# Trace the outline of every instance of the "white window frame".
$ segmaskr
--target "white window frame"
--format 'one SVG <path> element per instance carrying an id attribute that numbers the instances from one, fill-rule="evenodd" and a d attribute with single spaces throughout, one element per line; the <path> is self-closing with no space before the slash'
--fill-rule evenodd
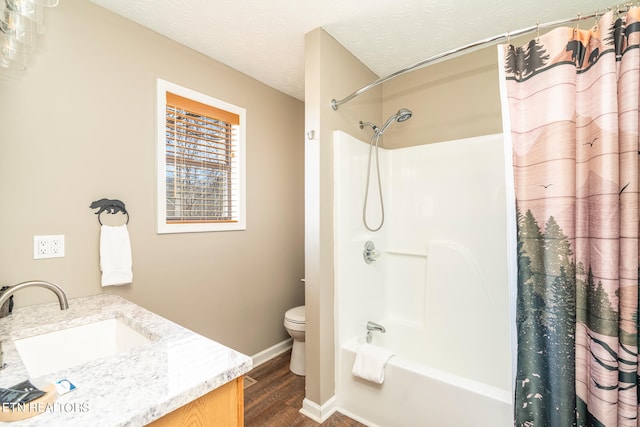
<path id="1" fill-rule="evenodd" d="M 245 149 L 246 141 L 246 110 L 242 108 L 201 93 L 161 79 L 157 79 L 157 127 L 156 138 L 157 168 L 156 172 L 157 178 L 157 234 L 176 233 L 228 231 L 246 230 L 246 153 Z M 166 205 L 167 201 L 166 186 L 166 91 L 189 99 L 237 114 L 240 118 L 237 137 L 238 147 L 237 155 L 238 159 L 238 219 L 234 222 L 167 224 L 166 219 Z"/>

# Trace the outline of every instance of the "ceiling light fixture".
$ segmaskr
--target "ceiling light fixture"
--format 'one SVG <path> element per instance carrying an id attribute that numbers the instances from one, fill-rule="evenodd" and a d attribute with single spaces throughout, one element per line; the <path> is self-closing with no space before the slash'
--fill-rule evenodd
<path id="1" fill-rule="evenodd" d="M 29 57 L 36 49 L 38 35 L 43 34 L 45 30 L 44 21 L 44 8 L 58 6 L 59 0 L 0 0 L 0 75 L 7 77 L 17 77 L 18 73 L 27 69 Z"/>

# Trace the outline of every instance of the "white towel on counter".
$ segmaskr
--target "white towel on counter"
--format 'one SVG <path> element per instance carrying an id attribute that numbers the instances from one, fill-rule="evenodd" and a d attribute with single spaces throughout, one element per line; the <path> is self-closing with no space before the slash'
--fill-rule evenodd
<path id="1" fill-rule="evenodd" d="M 367 343 L 368 344 L 362 344 L 358 347 L 352 371 L 353 375 L 378 384 L 382 384 L 384 380 L 384 372 L 386 364 L 393 354 L 390 350 Z"/>
<path id="2" fill-rule="evenodd" d="M 102 272 L 102 286 L 121 285 L 131 283 L 133 279 L 132 268 L 131 246 L 128 231 L 126 225 L 116 226 L 102 225 L 100 239 L 100 268 Z"/>

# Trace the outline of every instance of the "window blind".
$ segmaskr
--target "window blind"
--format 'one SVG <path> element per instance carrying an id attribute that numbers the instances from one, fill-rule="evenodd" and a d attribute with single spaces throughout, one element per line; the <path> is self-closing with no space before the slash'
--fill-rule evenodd
<path id="1" fill-rule="evenodd" d="M 190 223 L 237 222 L 239 213 L 238 180 L 238 147 L 237 128 L 240 123 L 240 118 L 237 114 L 195 101 L 166 91 L 166 224 Z"/>

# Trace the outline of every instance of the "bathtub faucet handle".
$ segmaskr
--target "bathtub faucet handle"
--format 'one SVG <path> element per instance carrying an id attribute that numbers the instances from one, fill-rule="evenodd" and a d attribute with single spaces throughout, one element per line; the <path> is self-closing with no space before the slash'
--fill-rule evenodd
<path id="1" fill-rule="evenodd" d="M 365 244 L 363 252 L 363 256 L 364 260 L 367 264 L 370 264 L 378 258 L 380 257 L 380 252 L 375 247 L 374 243 L 371 241 L 367 241 Z"/>

